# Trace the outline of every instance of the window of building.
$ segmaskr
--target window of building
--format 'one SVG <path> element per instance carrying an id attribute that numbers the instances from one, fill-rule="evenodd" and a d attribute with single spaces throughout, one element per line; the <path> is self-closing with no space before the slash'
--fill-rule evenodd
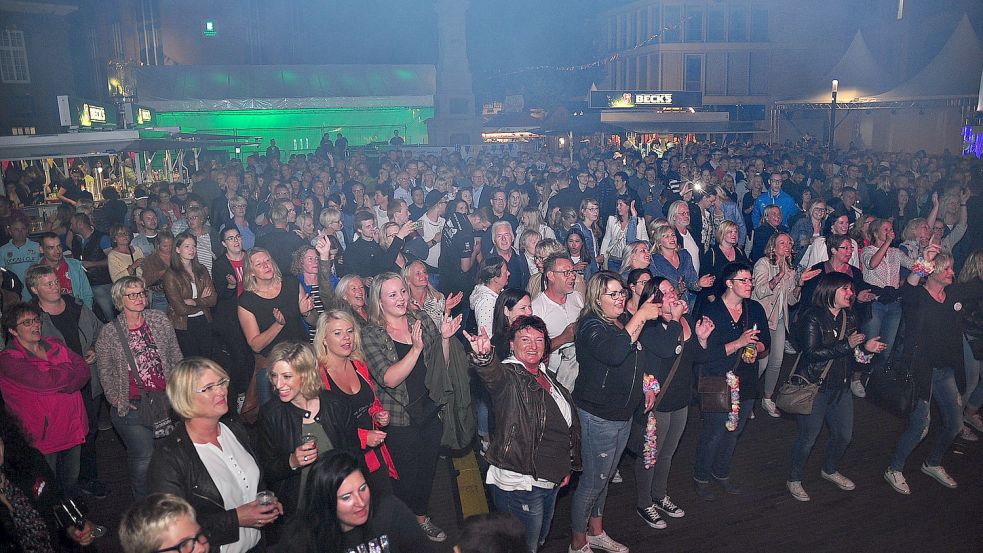
<path id="1" fill-rule="evenodd" d="M 649 37 L 648 12 L 646 8 L 637 12 L 636 18 L 638 22 L 639 31 L 638 32 L 639 37 L 637 42 L 641 43 L 645 42 Z"/>
<path id="2" fill-rule="evenodd" d="M 619 33 L 620 38 L 619 43 L 619 49 L 623 50 L 628 48 L 628 17 L 626 14 L 620 16 Z"/>
<path id="3" fill-rule="evenodd" d="M 748 10 L 746 6 L 731 6 L 730 15 L 728 40 L 731 42 L 743 42 L 748 40 Z"/>
<path id="4" fill-rule="evenodd" d="M 647 82 L 647 89 L 659 90 L 661 86 L 660 79 L 660 56 L 657 54 L 647 56 L 648 73 Z"/>
<path id="5" fill-rule="evenodd" d="M 651 28 L 650 35 L 657 35 L 657 38 L 652 42 L 657 43 L 663 40 L 663 27 L 661 19 L 661 9 L 659 5 L 650 5 L 651 15 Z"/>
<path id="6" fill-rule="evenodd" d="M 768 95 L 769 54 L 767 51 L 751 51 L 749 55 L 748 71 L 749 77 L 749 93 L 753 95 Z"/>
<path id="7" fill-rule="evenodd" d="M 702 91 L 703 72 L 703 56 L 699 54 L 686 54 L 684 61 L 684 90 L 698 92 Z"/>
<path id="8" fill-rule="evenodd" d="M 704 39 L 703 35 L 704 27 L 704 10 L 702 6 L 687 6 L 685 9 L 685 42 L 702 42 Z"/>
<path id="9" fill-rule="evenodd" d="M 3 83 L 20 84 L 30 83 L 30 77 L 24 35 L 23 31 L 5 29 L 0 34 L 0 79 Z"/>
<path id="10" fill-rule="evenodd" d="M 727 42 L 727 24 L 726 11 L 723 6 L 709 6 L 707 13 L 707 42 Z"/>
<path id="11" fill-rule="evenodd" d="M 683 34 L 683 13 L 682 6 L 676 5 L 668 5 L 664 7 L 663 34 L 663 42 L 670 43 L 681 42 Z"/>
<path id="12" fill-rule="evenodd" d="M 37 135 L 36 127 L 13 127 L 11 130 L 11 134 L 14 136 L 31 135 Z"/>
<path id="13" fill-rule="evenodd" d="M 461 115 L 468 114 L 470 110 L 470 104 L 468 98 L 454 97 L 456 98 L 450 98 L 449 103 L 449 113 L 453 115 Z"/>
<path id="14" fill-rule="evenodd" d="M 761 8 L 752 8 L 751 13 L 751 28 L 750 35 L 751 41 L 758 42 L 764 42 L 768 41 L 768 13 L 767 9 Z"/>

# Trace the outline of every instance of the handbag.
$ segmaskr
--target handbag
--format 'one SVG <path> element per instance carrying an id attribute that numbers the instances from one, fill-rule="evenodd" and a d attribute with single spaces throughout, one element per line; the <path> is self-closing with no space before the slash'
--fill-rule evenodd
<path id="1" fill-rule="evenodd" d="M 902 363 L 887 363 L 882 366 L 876 367 L 872 370 L 866 386 L 867 397 L 880 407 L 893 414 L 903 417 L 910 413 L 914 406 L 916 401 L 915 383 L 910 371 L 901 368 Z"/>
<path id="2" fill-rule="evenodd" d="M 798 415 L 807 415 L 811 414 L 815 399 L 824 380 L 833 363 L 832 359 L 827 362 L 819 378 L 818 382 L 812 383 L 802 375 L 796 373 L 796 369 L 803 355 L 801 352 L 797 357 L 787 381 L 778 389 L 775 399 L 775 403 L 780 410 L 786 413 Z M 846 314 L 844 312 L 840 330 L 840 340 L 845 339 L 846 321 Z"/>
<path id="3" fill-rule="evenodd" d="M 169 402 L 165 392 L 146 389 L 137 369 L 136 363 L 127 339 L 128 335 L 117 317 L 113 322 L 120 336 L 130 373 L 133 378 L 140 393 L 140 404 L 137 410 L 139 420 L 142 425 L 149 428 L 153 431 L 155 439 L 167 437 L 174 428 L 175 424 L 172 416 Z"/>
<path id="4" fill-rule="evenodd" d="M 731 411 L 731 393 L 725 375 L 705 375 L 701 374 L 698 379 L 697 388 L 701 411 L 705 413 L 722 413 Z M 741 352 L 736 352 L 737 358 L 730 372 L 735 371 L 742 361 Z M 744 307 L 744 323 L 742 333 L 746 330 L 749 318 L 748 309 Z"/>

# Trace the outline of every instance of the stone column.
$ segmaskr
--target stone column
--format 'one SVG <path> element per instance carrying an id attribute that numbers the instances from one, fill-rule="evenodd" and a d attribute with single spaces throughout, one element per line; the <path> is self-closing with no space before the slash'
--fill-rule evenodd
<path id="1" fill-rule="evenodd" d="M 469 0 L 436 0 L 435 7 L 437 18 L 438 44 L 438 56 L 436 70 L 436 92 L 434 100 L 434 117 L 428 121 L 428 140 L 431 145 L 445 146 L 459 144 L 477 144 L 481 142 L 481 121 L 477 116 L 467 53 L 466 16 L 469 4 Z"/>

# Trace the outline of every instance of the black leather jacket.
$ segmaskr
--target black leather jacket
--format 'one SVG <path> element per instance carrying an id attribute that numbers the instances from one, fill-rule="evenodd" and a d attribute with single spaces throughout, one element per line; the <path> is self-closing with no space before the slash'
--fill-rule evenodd
<path id="1" fill-rule="evenodd" d="M 289 402 L 283 402 L 275 398 L 262 406 L 259 419 L 258 462 L 271 489 L 279 499 L 284 508 L 284 515 L 289 517 L 296 511 L 300 495 L 301 471 L 290 469 L 289 457 L 300 443 L 300 438 L 303 433 L 303 421 L 310 413 Z M 360 456 L 356 435 L 353 450 L 350 437 L 342 434 L 341 429 L 348 419 L 347 408 L 343 413 L 341 404 L 330 399 L 325 392 L 321 392 L 319 413 L 315 417 L 315 421 L 321 425 L 328 437 L 330 442 L 328 449 L 346 448 L 356 456 Z M 318 444 L 320 448 L 325 444 Z"/>
<path id="2" fill-rule="evenodd" d="M 221 494 L 200 458 L 188 434 L 184 424 L 179 424 L 155 451 L 150 464 L 147 477 L 149 493 L 172 493 L 187 500 L 195 509 L 198 523 L 207 531 L 210 543 L 214 547 L 239 541 L 239 522 L 235 508 L 226 510 Z M 252 457 L 256 457 L 249 435 L 243 426 L 234 421 L 222 420 Z M 265 489 L 261 472 L 258 489 Z"/>
<path id="3" fill-rule="evenodd" d="M 801 323 L 802 356 L 795 371 L 813 383 L 817 383 L 828 362 L 833 362 L 821 386 L 821 390 L 829 391 L 847 388 L 855 363 L 853 351 L 845 337 L 859 330 L 855 314 L 848 310 L 841 310 L 840 315 L 834 320 L 829 308 L 811 307 L 803 316 Z M 842 333 L 843 317 L 846 317 L 846 330 Z"/>
<path id="4" fill-rule="evenodd" d="M 522 366 L 514 362 L 501 362 L 496 355 L 485 361 L 473 356 L 471 365 L 490 391 L 496 426 L 485 457 L 492 466 L 539 478 L 535 464 L 535 452 L 543 435 L 546 424 L 546 402 L 549 394 L 536 382 L 535 377 Z M 581 429 L 575 402 L 570 394 L 549 371 L 542 370 L 542 374 L 559 390 L 571 407 L 572 419 L 570 429 L 571 470 L 582 471 L 581 454 Z"/>

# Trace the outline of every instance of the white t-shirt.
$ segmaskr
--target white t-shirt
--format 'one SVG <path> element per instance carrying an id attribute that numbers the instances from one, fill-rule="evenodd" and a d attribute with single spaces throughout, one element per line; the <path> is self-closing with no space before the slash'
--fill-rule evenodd
<path id="1" fill-rule="evenodd" d="M 687 232 L 681 236 L 683 237 L 682 247 L 689 252 L 695 270 L 698 275 L 700 274 L 700 253 L 701 249 L 693 237 L 692 232 Z"/>
<path id="2" fill-rule="evenodd" d="M 260 475 L 259 466 L 226 425 L 220 423 L 220 432 L 218 438 L 221 449 L 212 444 L 194 444 L 196 450 L 209 475 L 213 480 L 223 499 L 225 509 L 233 509 L 256 500 Z M 261 536 L 259 529 L 239 527 L 239 541 L 221 546 L 220 553 L 244 553 L 257 545 Z"/>
<path id="3" fill-rule="evenodd" d="M 577 321 L 584 306 L 584 300 L 580 292 L 574 292 L 568 295 L 564 304 L 560 305 L 549 298 L 545 292 L 539 294 L 531 303 L 533 314 L 541 318 L 546 324 L 549 335 L 551 339 L 559 335 L 566 329 L 568 325 Z M 574 342 L 562 346 L 551 353 L 548 366 L 549 370 L 555 374 L 558 382 L 572 392 L 579 370 Z"/>
<path id="4" fill-rule="evenodd" d="M 438 239 L 434 246 L 429 248 L 428 254 L 425 263 L 431 267 L 438 267 L 438 262 L 441 250 L 441 242 L 439 238 L 445 225 L 445 219 L 440 216 L 436 222 L 431 221 L 425 214 L 418 219 L 422 224 L 421 232 L 424 240 L 429 242 L 437 236 Z"/>

